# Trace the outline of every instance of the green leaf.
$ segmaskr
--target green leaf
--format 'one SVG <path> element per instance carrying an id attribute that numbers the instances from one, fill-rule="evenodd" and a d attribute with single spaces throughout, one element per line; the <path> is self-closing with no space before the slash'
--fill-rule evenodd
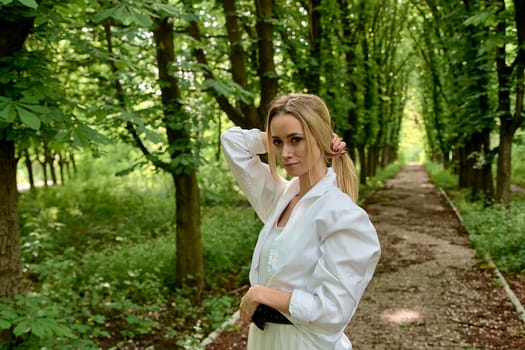
<path id="1" fill-rule="evenodd" d="M 162 142 L 163 140 L 163 138 L 157 133 L 145 127 L 140 127 L 139 125 L 139 131 L 144 133 L 147 139 L 153 143 L 157 144 Z"/>
<path id="2" fill-rule="evenodd" d="M 40 99 L 39 97 L 33 94 L 28 94 L 19 100 L 20 104 L 21 103 L 34 105 L 39 103 Z"/>
<path id="3" fill-rule="evenodd" d="M 495 22 L 493 14 L 491 12 L 483 11 L 485 12 L 480 12 L 475 14 L 475 15 L 468 18 L 464 21 L 464 24 L 467 25 L 479 26 L 482 25 L 491 25 Z"/>
<path id="4" fill-rule="evenodd" d="M 60 143 L 65 143 L 70 140 L 70 134 L 68 130 L 66 130 L 60 129 L 55 136 L 55 140 L 59 142 Z"/>
<path id="5" fill-rule="evenodd" d="M 147 16 L 134 10 L 132 10 L 130 14 L 131 16 L 132 21 L 139 25 L 150 28 L 153 24 L 153 21 Z"/>
<path id="6" fill-rule="evenodd" d="M 41 114 L 48 112 L 48 108 L 45 107 L 41 105 L 35 104 L 19 103 L 18 105 L 28 110 L 32 111 L 36 113 Z"/>
<path id="7" fill-rule="evenodd" d="M 11 327 L 11 323 L 5 320 L 1 319 L 0 320 L 0 330 L 10 329 L 9 328 Z"/>
<path id="8" fill-rule="evenodd" d="M 58 324 L 57 323 L 54 329 L 53 329 L 56 336 L 60 337 L 77 338 L 73 333 L 71 329 L 68 327 L 64 325 Z"/>
<path id="9" fill-rule="evenodd" d="M 158 3 L 157 3 L 153 5 L 153 8 L 158 11 L 159 10 L 161 10 L 167 13 L 168 15 L 173 16 L 179 16 L 181 12 L 174 7 L 169 5 Z"/>
<path id="10" fill-rule="evenodd" d="M 13 333 L 17 338 L 23 334 L 27 333 L 31 330 L 30 321 L 32 320 L 25 320 L 21 322 L 14 328 Z"/>
<path id="11" fill-rule="evenodd" d="M 37 318 L 32 320 L 31 325 L 31 333 L 40 338 L 45 338 L 49 333 L 49 327 L 53 327 L 55 325 L 49 323 L 50 320 L 46 319 Z"/>
<path id="12" fill-rule="evenodd" d="M 13 320 L 17 319 L 19 315 L 15 312 L 12 308 L 3 306 L 4 309 L 0 311 L 0 314 L 5 321 L 5 319 L 9 320 Z"/>
<path id="13" fill-rule="evenodd" d="M 129 12 L 125 10 L 125 9 L 121 7 L 117 7 L 114 12 L 112 16 L 114 18 L 122 23 L 125 23 L 130 19 Z"/>
<path id="14" fill-rule="evenodd" d="M 218 94 L 224 96 L 230 96 L 230 91 L 227 85 L 219 81 L 209 79 L 211 80 L 206 80 L 205 85 L 209 88 L 213 89 Z"/>
<path id="15" fill-rule="evenodd" d="M 36 115 L 28 110 L 17 105 L 15 107 L 22 122 L 26 125 L 32 129 L 36 130 L 40 130 L 41 122 L 37 115 Z"/>
<path id="16" fill-rule="evenodd" d="M 135 170 L 136 166 L 136 164 L 133 165 L 124 169 L 120 170 L 115 173 L 115 176 L 120 177 L 126 176 L 127 175 L 131 173 Z"/>
<path id="17" fill-rule="evenodd" d="M 10 4 L 13 0 L 0 0 L 0 3 L 4 5 Z"/>
<path id="18" fill-rule="evenodd" d="M 7 103 L 5 107 L 0 111 L 0 119 L 2 119 L 9 123 L 13 123 L 16 118 L 17 113 L 16 112 L 12 104 L 11 103 Z"/>
<path id="19" fill-rule="evenodd" d="M 38 6 L 37 2 L 34 0 L 18 0 L 18 2 L 19 2 L 26 6 L 31 8 L 36 9 Z"/>
<path id="20" fill-rule="evenodd" d="M 0 108 L 1 108 L 5 105 L 11 102 L 11 99 L 7 98 L 3 96 L 0 96 Z"/>
<path id="21" fill-rule="evenodd" d="M 104 324 L 106 319 L 105 316 L 101 315 L 94 315 L 93 314 L 92 319 L 95 323 L 101 324 Z"/>
<path id="22" fill-rule="evenodd" d="M 94 19 L 96 23 L 100 22 L 105 19 L 111 17 L 113 17 L 115 13 L 115 8 L 106 8 L 108 9 L 104 9 L 96 14 L 95 13 Z"/>
<path id="23" fill-rule="evenodd" d="M 76 146 L 81 147 L 88 147 L 91 141 L 102 144 L 106 144 L 110 141 L 106 137 L 90 127 L 84 124 L 80 124 L 74 129 L 73 134 L 73 142 Z"/>

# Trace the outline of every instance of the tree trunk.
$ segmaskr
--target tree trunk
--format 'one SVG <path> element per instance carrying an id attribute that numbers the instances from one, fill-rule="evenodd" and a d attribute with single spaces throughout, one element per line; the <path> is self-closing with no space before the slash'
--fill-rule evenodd
<path id="1" fill-rule="evenodd" d="M 475 154 L 477 154 L 475 165 L 472 170 L 472 182 L 471 184 L 472 194 L 474 198 L 481 196 L 483 196 L 485 200 L 493 200 L 494 196 L 494 189 L 492 171 L 492 156 L 490 150 L 490 129 L 486 129 L 483 131 L 475 135 L 473 144 L 475 148 Z"/>
<path id="2" fill-rule="evenodd" d="M 192 172 L 188 174 L 173 175 L 176 191 L 176 225 L 177 229 L 176 246 L 176 284 L 179 286 L 188 285 L 197 287 L 200 290 L 203 286 L 204 268 L 202 262 L 202 246 L 200 230 L 201 226 L 200 215 L 199 190 L 197 179 L 196 172 Z"/>
<path id="3" fill-rule="evenodd" d="M 60 179 L 60 183 L 63 184 L 65 183 L 65 174 L 64 170 L 65 166 L 65 160 L 62 152 L 57 152 L 58 163 Z"/>
<path id="4" fill-rule="evenodd" d="M 469 179 L 471 178 L 469 170 L 471 169 L 471 167 L 467 160 L 467 155 L 469 151 L 465 148 L 467 147 L 463 145 L 464 146 L 457 146 L 455 150 L 456 157 L 455 158 L 457 166 L 458 184 L 459 188 L 465 188 L 469 187 Z"/>
<path id="5" fill-rule="evenodd" d="M 13 141 L 7 141 L 5 138 L 0 141 L 0 296 L 6 297 L 10 297 L 18 293 L 22 292 L 22 268 L 18 219 L 17 195 L 16 173 L 15 146 Z"/>
<path id="6" fill-rule="evenodd" d="M 322 35 L 321 14 L 321 0 L 310 0 L 308 9 L 310 21 L 309 25 L 310 55 L 311 64 L 307 73 L 306 87 L 309 93 L 319 94 L 321 82 L 320 78 L 321 76 L 320 68 L 321 64 L 321 39 Z"/>
<path id="7" fill-rule="evenodd" d="M 48 180 L 47 165 L 45 155 L 44 156 L 43 160 L 40 159 L 42 159 L 39 154 L 40 149 L 39 148 L 35 148 L 36 158 L 38 162 L 41 166 L 43 174 L 44 180 L 44 186 L 47 187 L 48 185 Z M 44 149 L 44 154 L 45 152 L 45 147 Z"/>
<path id="8" fill-rule="evenodd" d="M 188 286 L 196 288 L 194 303 L 200 299 L 200 293 L 204 285 L 204 268 L 201 241 L 200 210 L 200 200 L 195 168 L 191 166 L 180 166 L 170 171 L 174 180 L 176 192 L 176 262 L 176 283 L 178 287 Z M 155 19 L 156 23 L 154 31 L 154 37 L 157 49 L 157 61 L 164 114 L 164 122 L 170 148 L 174 150 L 170 155 L 172 160 L 191 157 L 192 143 L 188 126 L 191 122 L 191 118 L 184 110 L 177 79 L 175 75 L 170 73 L 176 63 L 173 44 L 173 25 L 169 18 Z"/>
<path id="9" fill-rule="evenodd" d="M 238 12 L 235 0 L 222 0 L 223 11 L 224 11 L 226 22 L 226 28 L 230 45 L 230 53 L 229 57 L 230 61 L 232 77 L 235 82 L 240 85 L 243 89 L 248 90 L 248 79 L 246 67 L 246 56 L 242 44 L 242 37 L 238 21 Z M 260 120 L 257 114 L 257 111 L 252 100 L 250 104 L 241 100 L 237 102 L 237 107 L 242 115 L 248 120 L 250 125 L 262 129 L 264 125 L 264 119 Z"/>
<path id="10" fill-rule="evenodd" d="M 18 198 L 16 175 L 15 144 L 13 140 L 7 140 L 5 135 L 9 133 L 9 129 L 0 130 L 0 253 L 0 296 L 10 297 L 23 291 L 23 270 L 21 257 L 17 200 Z M 34 17 L 18 18 L 4 14 L 6 18 L 0 18 L 0 68 L 7 64 L 1 58 L 11 56 L 22 48 L 27 37 L 33 25 Z M 3 82 L 0 86 L 0 96 L 4 96 L 4 91 L 12 89 L 11 84 Z"/>
<path id="11" fill-rule="evenodd" d="M 367 172 L 367 168 L 366 153 L 365 148 L 361 146 L 358 149 L 359 162 L 360 166 L 359 179 L 360 184 L 366 184 L 368 175 Z"/>
<path id="12" fill-rule="evenodd" d="M 30 188 L 31 192 L 35 190 L 35 186 L 33 168 L 28 148 L 23 151 L 24 155 L 24 161 L 27 169 Z"/>
<path id="13" fill-rule="evenodd" d="M 77 168 L 74 154 L 72 151 L 69 155 L 69 162 L 71 165 L 73 170 L 73 174 L 77 174 Z"/>
<path id="14" fill-rule="evenodd" d="M 274 99 L 277 94 L 278 86 L 277 73 L 275 69 L 274 57 L 273 32 L 272 16 L 273 0 L 255 0 L 257 19 L 256 28 L 258 36 L 258 54 L 259 58 L 258 70 L 258 74 L 260 81 L 261 99 L 258 111 L 260 125 L 264 127 L 267 112 L 270 102 Z"/>
<path id="15" fill-rule="evenodd" d="M 378 147 L 374 145 L 370 145 L 369 147 L 368 145 L 367 160 L 367 176 L 369 177 L 373 177 L 376 175 L 378 163 L 379 153 Z"/>
<path id="16" fill-rule="evenodd" d="M 525 23 L 523 19 L 525 16 L 525 3 L 521 0 L 514 0 L 515 16 L 515 20 L 517 31 L 517 40 L 518 54 L 515 61 L 514 68 L 509 67 L 506 62 L 506 54 L 505 47 L 501 46 L 496 48 L 496 60 L 498 80 L 498 110 L 500 117 L 498 159 L 495 200 L 507 206 L 510 206 L 511 188 L 511 166 L 512 144 L 515 132 L 522 122 L 522 118 L 524 95 L 525 57 Z M 512 69 L 515 69 L 514 75 L 516 80 L 515 101 L 515 106 L 514 115 L 511 111 L 511 101 L 510 96 L 512 88 L 511 83 Z M 503 36 L 507 30 L 505 22 L 501 22 L 497 25 L 496 32 Z M 499 0 L 499 11 L 504 11 L 505 7 L 505 0 Z"/>
<path id="17" fill-rule="evenodd" d="M 508 129 L 508 125 L 501 123 L 500 128 L 498 153 L 496 187 L 496 195 L 495 197 L 496 201 L 500 202 L 507 206 L 510 205 L 511 189 L 511 159 L 512 149 L 513 133 L 505 130 Z"/>
<path id="18" fill-rule="evenodd" d="M 55 156 L 51 151 L 50 149 L 47 149 L 46 158 L 46 162 L 49 166 L 51 177 L 51 178 L 53 185 L 57 185 L 58 184 L 58 180 L 55 167 Z"/>

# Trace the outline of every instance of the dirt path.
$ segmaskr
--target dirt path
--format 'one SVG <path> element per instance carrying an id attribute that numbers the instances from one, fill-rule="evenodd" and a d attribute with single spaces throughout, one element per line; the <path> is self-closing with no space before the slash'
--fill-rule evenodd
<path id="1" fill-rule="evenodd" d="M 525 349 L 525 330 L 503 290 L 494 283 L 493 271 L 480 269 L 479 264 L 458 221 L 444 199 L 429 181 L 426 173 L 420 165 L 410 164 L 370 198 L 364 205 L 376 227 L 381 241 L 383 253 L 377 271 L 347 332 L 356 350 L 380 349 L 389 350 L 399 349 L 414 350 L 424 349 L 463 350 L 485 349 L 520 350 Z M 238 332 L 226 332 L 205 349 L 209 350 L 245 349 L 246 325 L 241 325 Z"/>

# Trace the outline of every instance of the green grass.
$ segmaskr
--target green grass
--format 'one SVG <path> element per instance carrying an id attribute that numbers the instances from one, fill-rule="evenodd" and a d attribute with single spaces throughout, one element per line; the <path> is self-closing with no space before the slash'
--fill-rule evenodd
<path id="1" fill-rule="evenodd" d="M 470 240 L 478 253 L 482 256 L 489 254 L 493 259 L 500 270 L 507 273 L 515 273 L 525 271 L 525 196 L 521 195 L 513 195 L 511 209 L 509 210 L 500 205 L 494 205 L 491 207 L 486 207 L 479 203 L 471 203 L 465 200 L 462 196 L 458 196 L 455 201 L 464 218 L 464 225 L 469 233 Z"/>
<path id="2" fill-rule="evenodd" d="M 457 190 L 455 177 L 439 165 L 427 163 L 425 167 L 429 173 L 432 180 L 435 184 L 446 189 L 462 216 L 464 226 L 468 232 L 470 240 L 478 255 L 484 257 L 487 253 L 491 256 L 500 270 L 506 273 L 515 273 L 525 271 L 525 196 L 521 194 L 513 194 L 511 198 L 511 209 L 506 209 L 502 206 L 497 204 L 487 206 L 480 202 L 469 201 L 467 193 Z"/>

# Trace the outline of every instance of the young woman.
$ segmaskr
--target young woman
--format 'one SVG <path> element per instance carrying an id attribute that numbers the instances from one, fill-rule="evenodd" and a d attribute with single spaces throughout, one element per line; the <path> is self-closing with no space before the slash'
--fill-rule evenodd
<path id="1" fill-rule="evenodd" d="M 241 320 L 251 322 L 248 339 L 248 350 L 267 350 L 352 349 L 351 344 L 344 332 L 373 274 L 380 255 L 380 247 L 376 232 L 367 215 L 357 204 L 358 183 L 354 165 L 344 150 L 346 145 L 332 131 L 330 114 L 324 102 L 318 96 L 306 94 L 294 94 L 277 98 L 270 107 L 265 132 L 234 127 L 223 134 L 221 139 L 227 161 L 233 173 L 252 206 L 264 224 L 254 251 L 250 272 L 251 287 L 242 299 L 240 306 Z M 286 170 L 289 180 L 280 176 L 277 170 L 276 161 Z M 268 153 L 269 165 L 262 162 L 257 155 Z"/>

